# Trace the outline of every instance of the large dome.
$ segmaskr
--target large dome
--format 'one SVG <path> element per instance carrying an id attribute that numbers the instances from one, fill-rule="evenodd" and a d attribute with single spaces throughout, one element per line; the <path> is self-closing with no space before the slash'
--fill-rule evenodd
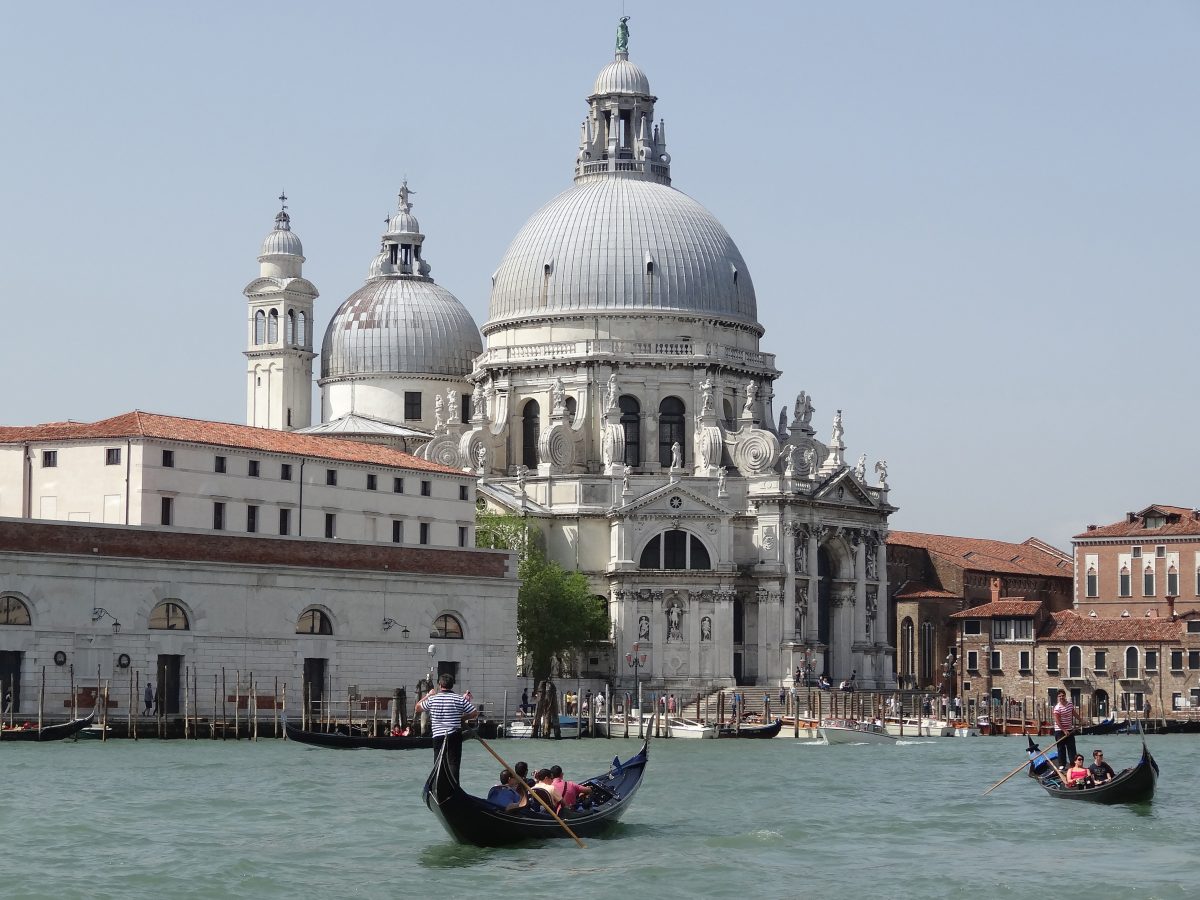
<path id="1" fill-rule="evenodd" d="M 461 377 L 472 370 L 475 357 L 483 351 L 480 336 L 474 319 L 453 294 L 430 280 L 416 277 L 373 278 L 341 304 L 326 330 L 321 351 L 321 378 L 412 373 Z"/>
<path id="2" fill-rule="evenodd" d="M 632 313 L 658 311 L 698 313 L 758 325 L 755 293 L 745 262 L 726 230 L 704 207 L 678 190 L 653 181 L 611 175 L 581 182 L 552 200 L 530 219 L 512 242 L 494 277 L 487 330 L 509 320 L 567 312 Z"/>

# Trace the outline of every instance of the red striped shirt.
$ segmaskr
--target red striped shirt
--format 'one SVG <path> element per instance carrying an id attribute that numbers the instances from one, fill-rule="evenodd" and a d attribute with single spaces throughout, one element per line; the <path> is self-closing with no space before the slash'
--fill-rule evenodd
<path id="1" fill-rule="evenodd" d="M 1063 732 L 1072 731 L 1074 727 L 1075 707 L 1069 700 L 1063 700 L 1053 707 L 1053 716 L 1055 729 Z"/>

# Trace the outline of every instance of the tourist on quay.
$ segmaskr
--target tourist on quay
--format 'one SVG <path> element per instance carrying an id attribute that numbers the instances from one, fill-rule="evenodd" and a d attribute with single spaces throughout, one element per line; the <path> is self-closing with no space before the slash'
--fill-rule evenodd
<path id="1" fill-rule="evenodd" d="M 1098 749 L 1092 750 L 1093 762 L 1089 769 L 1090 775 L 1094 784 L 1100 784 L 1108 781 L 1115 777 L 1115 773 L 1111 766 L 1105 762 L 1102 751 Z"/>
<path id="2" fill-rule="evenodd" d="M 1057 696 L 1057 703 L 1052 710 L 1054 736 L 1057 747 L 1059 760 L 1073 760 L 1077 753 L 1074 734 L 1076 709 L 1074 705 L 1069 701 L 1065 690 L 1059 689 Z"/>
<path id="3" fill-rule="evenodd" d="M 479 713 L 470 700 L 454 692 L 455 678 L 449 673 L 443 673 L 438 680 L 438 689 L 431 692 L 416 703 L 415 713 L 429 712 L 435 759 L 444 749 L 446 754 L 446 765 L 457 783 L 461 759 L 463 721 L 476 719 Z"/>
<path id="4" fill-rule="evenodd" d="M 673 715 L 676 713 L 677 707 L 676 699 L 673 693 L 668 696 L 667 703 L 667 708 L 668 714 Z"/>
<path id="5" fill-rule="evenodd" d="M 818 687 L 822 690 L 832 690 L 832 684 L 828 674 L 824 673 L 819 677 Z"/>
<path id="6" fill-rule="evenodd" d="M 522 692 L 520 708 L 522 712 L 527 713 L 529 712 L 529 699 L 528 688 L 524 688 Z"/>
<path id="7" fill-rule="evenodd" d="M 151 715 L 154 704 L 155 696 L 152 683 L 148 681 L 145 688 L 144 695 L 144 715 Z"/>

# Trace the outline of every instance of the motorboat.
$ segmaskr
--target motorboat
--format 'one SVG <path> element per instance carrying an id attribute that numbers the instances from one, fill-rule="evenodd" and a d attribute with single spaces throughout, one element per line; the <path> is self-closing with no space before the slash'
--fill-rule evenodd
<path id="1" fill-rule="evenodd" d="M 532 738 L 532 719 L 520 719 L 509 723 L 505 730 L 506 737 L 514 738 Z M 576 716 L 559 715 L 560 734 L 562 738 L 575 738 L 579 736 L 579 720 Z M 549 738 L 553 737 L 552 733 L 542 734 L 542 737 Z"/>
<path id="2" fill-rule="evenodd" d="M 862 721 L 843 719 L 823 720 L 817 731 L 827 744 L 895 744 L 899 738 L 889 733 L 882 723 L 875 721 Z"/>
<path id="3" fill-rule="evenodd" d="M 903 719 L 889 718 L 885 720 L 884 726 L 889 734 L 899 737 L 942 737 L 955 736 L 955 724 L 939 719 L 907 717 Z"/>

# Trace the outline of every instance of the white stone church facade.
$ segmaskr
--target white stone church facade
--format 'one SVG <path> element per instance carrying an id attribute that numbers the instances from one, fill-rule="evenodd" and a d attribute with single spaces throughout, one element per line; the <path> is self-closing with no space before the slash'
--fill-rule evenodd
<path id="1" fill-rule="evenodd" d="M 493 276 L 488 320 L 480 332 L 457 298 L 433 282 L 406 183 L 365 285 L 340 305 L 326 331 L 321 353 L 322 423 L 312 426 L 296 410 L 248 408 L 248 421 L 411 448 L 424 458 L 476 474 L 479 494 L 491 507 L 527 516 L 538 525 L 555 560 L 585 573 L 610 612 L 614 653 L 601 664 L 620 687 L 635 678 L 684 692 L 742 684 L 774 687 L 792 684 L 796 670 L 871 687 L 894 686 L 894 655 L 886 620 L 886 528 L 890 512 L 886 463 L 847 465 L 841 411 L 825 410 L 832 428 L 826 440 L 817 436 L 812 397 L 797 396 L 791 421 L 776 411 L 774 355 L 762 350 L 754 286 L 746 263 L 728 233 L 705 208 L 673 187 L 666 138 L 645 73 L 629 59 L 624 30 L 614 60 L 602 69 L 587 99 L 571 187 L 542 207 L 518 233 Z M 250 305 L 250 402 L 256 402 L 255 365 L 292 373 L 296 382 L 274 392 L 281 404 L 311 379 L 312 346 L 279 344 L 274 361 L 254 342 L 264 282 L 285 271 L 297 281 L 265 284 L 279 298 L 289 289 L 309 322 L 315 289 L 300 277 L 300 250 L 271 235 L 264 246 L 262 278 L 246 289 Z M 623 660 L 635 645 L 646 666 L 636 673 Z"/>

